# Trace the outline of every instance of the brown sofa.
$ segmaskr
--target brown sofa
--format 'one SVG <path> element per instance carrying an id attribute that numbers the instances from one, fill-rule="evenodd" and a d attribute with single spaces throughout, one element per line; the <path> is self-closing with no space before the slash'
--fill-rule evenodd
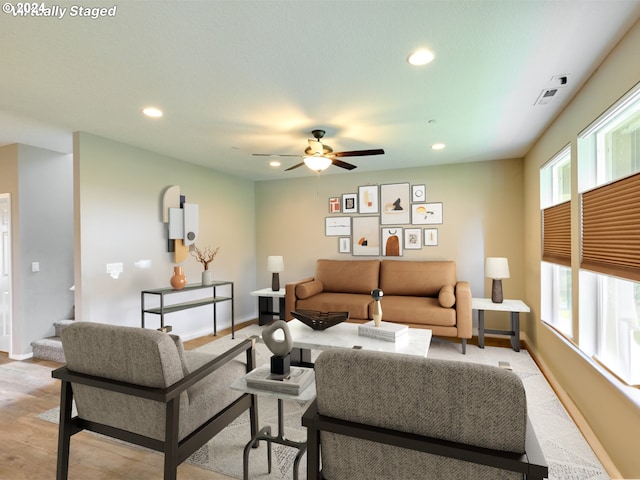
<path id="1" fill-rule="evenodd" d="M 462 342 L 462 352 L 466 351 L 466 340 L 472 336 L 472 298 L 469 282 L 457 281 L 455 261 L 355 260 L 336 260 L 318 259 L 314 276 L 286 285 L 285 308 L 287 320 L 293 319 L 291 312 L 300 309 L 327 312 L 348 311 L 352 321 L 367 321 L 372 319 L 373 300 L 371 294 L 372 289 L 381 288 L 384 293 L 381 303 L 383 321 L 405 324 L 411 327 L 431 329 L 434 335 L 460 338 Z"/>

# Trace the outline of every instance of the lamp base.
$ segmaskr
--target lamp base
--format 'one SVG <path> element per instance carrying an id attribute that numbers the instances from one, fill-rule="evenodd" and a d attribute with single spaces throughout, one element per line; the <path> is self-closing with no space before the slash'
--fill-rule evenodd
<path id="1" fill-rule="evenodd" d="M 280 289 L 279 274 L 280 273 L 275 272 L 273 273 L 272 274 L 272 289 L 273 291 L 277 291 Z"/>
<path id="2" fill-rule="evenodd" d="M 503 303 L 503 295 L 502 284 L 501 279 L 493 279 L 492 282 L 492 292 L 491 299 L 493 303 Z"/>

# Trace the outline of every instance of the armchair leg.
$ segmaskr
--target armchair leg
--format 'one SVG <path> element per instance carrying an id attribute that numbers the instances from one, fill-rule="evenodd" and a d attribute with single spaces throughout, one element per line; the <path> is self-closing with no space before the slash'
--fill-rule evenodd
<path id="1" fill-rule="evenodd" d="M 165 413 L 166 417 L 165 430 L 164 472 L 164 480 L 177 480 L 177 478 L 179 430 L 179 408 L 180 402 L 179 398 L 171 400 L 167 403 Z"/>
<path id="2" fill-rule="evenodd" d="M 464 339 L 461 339 L 462 350 L 462 354 L 466 354 L 467 339 L 463 338 Z"/>
<path id="3" fill-rule="evenodd" d="M 59 422 L 58 447 L 56 475 L 56 480 L 65 480 L 68 478 L 69 456 L 71 432 L 71 418 L 73 395 L 71 383 L 63 381 L 61 385 L 60 415 Z"/>

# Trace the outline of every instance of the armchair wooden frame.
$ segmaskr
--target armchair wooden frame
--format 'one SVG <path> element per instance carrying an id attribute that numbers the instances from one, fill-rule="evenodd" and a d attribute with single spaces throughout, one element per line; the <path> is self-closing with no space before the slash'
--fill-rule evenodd
<path id="1" fill-rule="evenodd" d="M 198 449 L 212 438 L 243 412 L 249 408 L 251 436 L 255 435 L 258 429 L 257 401 L 254 395 L 244 394 L 198 428 L 182 440 L 178 440 L 179 425 L 180 395 L 201 380 L 246 350 L 247 372 L 255 368 L 255 337 L 244 341 L 187 375 L 181 380 L 166 388 L 151 388 L 74 372 L 64 366 L 53 371 L 52 377 L 62 380 L 61 391 L 57 467 L 56 480 L 63 480 L 68 478 L 70 440 L 73 435 L 83 430 L 88 430 L 164 453 L 164 480 L 175 480 L 177 476 L 177 467 Z M 102 424 L 85 420 L 77 416 L 72 418 L 73 384 L 80 384 L 164 403 L 166 407 L 165 426 L 165 440 L 159 440 Z"/>
<path id="2" fill-rule="evenodd" d="M 317 412 L 317 401 L 314 401 L 303 415 L 301 424 L 307 428 L 307 480 L 319 480 L 324 478 L 320 466 L 320 432 L 323 431 L 400 447 L 511 471 L 522 473 L 524 480 L 541 480 L 548 477 L 548 467 L 529 419 L 527 423 L 527 433 L 524 454 L 519 454 L 472 446 L 460 443 L 362 424 L 356 423 L 321 415 Z"/>

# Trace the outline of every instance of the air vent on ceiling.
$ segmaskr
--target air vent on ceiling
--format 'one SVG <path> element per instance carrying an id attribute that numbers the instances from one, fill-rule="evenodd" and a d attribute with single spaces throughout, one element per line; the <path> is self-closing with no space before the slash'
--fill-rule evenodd
<path id="1" fill-rule="evenodd" d="M 558 92 L 558 88 L 549 88 L 551 89 L 546 89 L 542 91 L 535 103 L 535 105 L 544 105 L 550 102 Z"/>

